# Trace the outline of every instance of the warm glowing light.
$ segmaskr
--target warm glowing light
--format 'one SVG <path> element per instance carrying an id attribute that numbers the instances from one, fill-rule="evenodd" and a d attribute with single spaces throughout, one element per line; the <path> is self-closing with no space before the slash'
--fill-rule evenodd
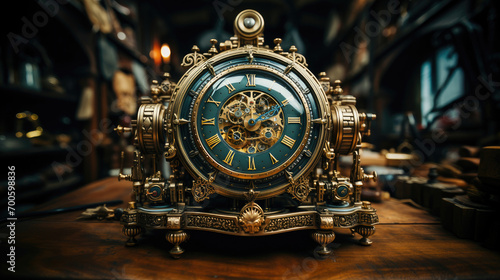
<path id="1" fill-rule="evenodd" d="M 167 45 L 169 44 L 163 44 L 161 48 L 161 54 L 163 58 L 169 58 L 171 54 L 171 51 L 169 46 Z"/>

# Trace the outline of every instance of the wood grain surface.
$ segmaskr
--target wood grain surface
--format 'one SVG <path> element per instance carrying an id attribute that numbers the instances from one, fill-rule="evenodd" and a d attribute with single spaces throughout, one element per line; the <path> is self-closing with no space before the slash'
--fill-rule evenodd
<path id="1" fill-rule="evenodd" d="M 2 263 L 1 279 L 23 278 L 102 279 L 383 279 L 500 279 L 500 253 L 482 247 L 480 243 L 455 237 L 452 233 L 443 229 L 438 218 L 401 200 L 392 199 L 374 205 L 378 212 L 381 224 L 376 226 L 376 234 L 372 237 L 373 245 L 366 247 L 356 244 L 360 236 L 351 237 L 348 230 L 336 231 L 337 237 L 332 246 L 335 254 L 322 260 L 314 256 L 312 252 L 316 245 L 310 237 L 311 231 L 302 231 L 264 237 L 242 237 L 203 232 L 190 231 L 191 237 L 184 245 L 185 252 L 180 260 L 171 259 L 168 252 L 172 246 L 164 239 L 165 231 L 148 231 L 138 238 L 139 245 L 131 248 L 123 246 L 126 239 L 121 232 L 121 225 L 116 221 L 77 220 L 81 211 L 16 221 L 16 273 L 7 271 L 7 263 Z M 125 202 L 121 207 L 129 200 L 131 187 L 130 182 L 117 182 L 115 178 L 108 178 L 89 185 L 40 206 L 37 211 L 122 198 Z M 1 255 L 6 256 L 8 247 L 6 243 L 8 231 L 4 223 L 1 229 Z"/>

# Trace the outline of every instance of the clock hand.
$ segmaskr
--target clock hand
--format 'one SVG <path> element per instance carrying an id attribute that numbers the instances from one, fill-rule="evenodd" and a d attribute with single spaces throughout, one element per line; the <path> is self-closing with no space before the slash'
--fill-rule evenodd
<path id="1" fill-rule="evenodd" d="M 258 121 L 264 121 L 274 116 L 278 113 L 280 108 L 284 106 L 282 104 L 280 105 L 276 105 L 271 108 L 271 109 L 257 117 L 258 118 L 254 119 L 253 118 L 248 121 L 248 124 L 251 126 L 255 125 Z"/>

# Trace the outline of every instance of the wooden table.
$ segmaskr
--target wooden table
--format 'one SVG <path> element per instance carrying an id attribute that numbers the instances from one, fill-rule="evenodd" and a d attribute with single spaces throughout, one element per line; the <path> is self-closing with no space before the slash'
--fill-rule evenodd
<path id="1" fill-rule="evenodd" d="M 146 232 L 139 240 L 139 245 L 131 248 L 123 246 L 126 239 L 121 232 L 122 226 L 116 221 L 77 220 L 81 211 L 60 214 L 17 221 L 15 231 L 16 273 L 8 272 L 5 260 L 0 273 L 3 280 L 18 277 L 31 279 L 35 278 L 144 279 L 324 279 L 330 278 L 339 279 L 451 279 L 500 279 L 500 253 L 484 248 L 477 242 L 460 239 L 442 228 L 438 218 L 395 199 L 373 205 L 379 212 L 380 224 L 376 226 L 376 234 L 372 237 L 373 245 L 366 247 L 355 244 L 359 236 L 352 238 L 348 231 L 336 231 L 337 237 L 333 245 L 334 255 L 322 261 L 314 257 L 311 250 L 316 246 L 308 231 L 303 231 L 271 236 L 255 237 L 239 237 L 203 232 L 191 232 L 191 238 L 182 246 L 186 251 L 180 260 L 171 259 L 168 252 L 172 246 L 165 240 L 163 231 Z M 113 177 L 96 182 L 42 205 L 37 211 L 122 198 L 126 202 L 118 207 L 124 207 L 130 196 L 131 182 L 119 182 Z M 7 236 L 8 231 L 4 223 L 1 229 L 1 254 L 5 257 L 8 252 Z"/>

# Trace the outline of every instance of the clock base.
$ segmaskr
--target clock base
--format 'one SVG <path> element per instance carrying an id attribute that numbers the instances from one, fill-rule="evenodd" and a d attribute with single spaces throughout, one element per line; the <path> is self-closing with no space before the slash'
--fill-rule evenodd
<path id="1" fill-rule="evenodd" d="M 159 209 L 155 208 L 139 207 L 132 209 L 126 209 L 121 217 L 121 221 L 124 226 L 124 234 L 129 237 L 127 244 L 136 243 L 134 237 L 144 229 L 167 230 L 166 240 L 174 245 L 170 253 L 173 258 L 179 258 L 184 251 L 179 245 L 188 239 L 188 233 L 184 230 L 198 230 L 215 232 L 225 234 L 243 236 L 262 236 L 300 230 L 317 230 L 312 235 L 313 239 L 321 246 L 314 252 L 321 256 L 329 255 L 332 251 L 328 246 L 335 238 L 334 230 L 343 228 L 350 229 L 353 234 L 358 232 L 362 237 L 359 242 L 362 245 L 369 245 L 373 242 L 368 238 L 375 233 L 374 225 L 378 223 L 378 216 L 375 209 L 371 208 L 370 203 L 365 201 L 362 205 L 343 207 L 317 206 L 303 206 L 280 212 L 264 212 L 261 206 L 252 201 L 242 207 L 239 213 L 224 212 L 217 210 L 205 211 L 200 207 L 184 207 Z"/>

